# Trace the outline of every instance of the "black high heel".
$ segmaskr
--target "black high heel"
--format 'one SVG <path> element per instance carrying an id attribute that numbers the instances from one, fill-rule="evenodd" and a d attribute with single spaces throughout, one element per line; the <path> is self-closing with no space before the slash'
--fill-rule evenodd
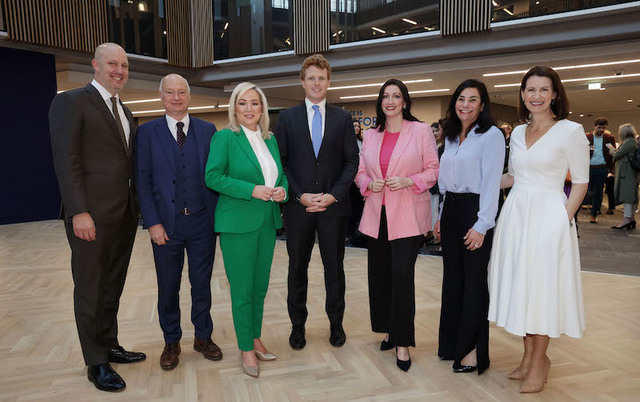
<path id="1" fill-rule="evenodd" d="M 404 360 L 400 360 L 397 356 L 397 353 L 398 351 L 396 346 L 396 353 L 397 365 L 399 368 L 405 372 L 407 372 L 411 366 L 411 359 L 409 356 L 409 360 L 405 361 Z"/>
<path id="2" fill-rule="evenodd" d="M 635 229 L 636 225 L 636 221 L 632 221 L 620 226 L 614 226 L 610 227 L 613 229 L 620 230 L 626 229 L 627 230 Z"/>
<path id="3" fill-rule="evenodd" d="M 383 339 L 380 345 L 380 350 L 383 351 L 389 350 L 393 348 L 394 348 L 394 346 L 393 342 L 384 340 Z"/>

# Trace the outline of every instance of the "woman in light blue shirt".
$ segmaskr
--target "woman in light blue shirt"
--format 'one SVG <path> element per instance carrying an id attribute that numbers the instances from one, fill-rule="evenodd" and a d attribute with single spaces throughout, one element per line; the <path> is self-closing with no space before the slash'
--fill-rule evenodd
<path id="1" fill-rule="evenodd" d="M 490 101 L 485 85 L 480 81 L 469 79 L 460 84 L 452 96 L 443 127 L 445 139 L 445 149 L 441 159 L 441 165 L 438 183 L 443 199 L 440 217 L 434 228 L 435 235 L 442 238 L 443 262 L 444 267 L 438 355 L 444 360 L 454 360 L 453 371 L 462 373 L 477 371 L 481 375 L 489 366 L 488 342 L 489 328 L 487 317 L 489 301 L 487 279 L 487 270 L 490 254 L 493 230 L 498 207 L 499 187 L 503 169 L 505 149 L 504 136 L 494 124 L 490 108 Z"/>

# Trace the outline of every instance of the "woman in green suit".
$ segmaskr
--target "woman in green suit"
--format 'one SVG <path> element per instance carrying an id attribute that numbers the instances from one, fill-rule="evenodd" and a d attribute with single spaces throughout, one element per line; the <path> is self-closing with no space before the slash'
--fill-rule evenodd
<path id="1" fill-rule="evenodd" d="M 229 107 L 229 126 L 213 135 L 206 167 L 205 179 L 207 186 L 220 194 L 215 213 L 215 229 L 220 235 L 220 244 L 231 293 L 233 319 L 244 373 L 253 377 L 259 376 L 258 360 L 273 360 L 277 357 L 268 351 L 260 341 L 264 301 L 267 291 L 275 244 L 276 230 L 282 227 L 279 203 L 286 201 L 288 184 L 283 172 L 276 139 L 269 131 L 269 118 L 266 97 L 256 85 L 244 82 L 238 85 L 231 95 Z"/>

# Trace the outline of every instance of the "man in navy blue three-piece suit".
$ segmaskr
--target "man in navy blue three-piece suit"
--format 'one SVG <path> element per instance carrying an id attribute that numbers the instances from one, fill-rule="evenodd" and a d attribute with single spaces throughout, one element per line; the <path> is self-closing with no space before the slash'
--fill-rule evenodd
<path id="1" fill-rule="evenodd" d="M 180 322 L 179 293 L 185 250 L 188 257 L 188 265 L 192 301 L 191 320 L 195 327 L 194 349 L 210 360 L 221 360 L 222 351 L 211 339 L 213 328 L 211 313 L 211 290 L 210 285 L 215 252 L 214 211 L 218 195 L 205 186 L 204 171 L 209 152 L 211 139 L 216 129 L 211 123 L 189 116 L 190 90 L 187 80 L 176 74 L 169 74 L 162 79 L 160 85 L 160 96 L 166 111 L 166 116 L 147 122 L 139 127 L 136 142 L 137 150 L 135 162 L 136 183 L 144 228 L 149 230 L 157 273 L 158 291 L 158 314 L 165 341 L 165 347 L 160 359 L 161 368 L 168 370 L 175 368 L 179 362 L 181 331 Z"/>

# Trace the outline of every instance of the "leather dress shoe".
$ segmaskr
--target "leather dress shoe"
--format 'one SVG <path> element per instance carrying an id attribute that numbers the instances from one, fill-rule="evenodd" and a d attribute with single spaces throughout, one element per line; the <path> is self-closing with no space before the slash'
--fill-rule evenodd
<path id="1" fill-rule="evenodd" d="M 160 358 L 160 365 L 162 369 L 166 370 L 170 370 L 174 368 L 178 365 L 179 361 L 179 355 L 181 351 L 180 344 L 178 343 L 166 343 Z"/>
<path id="2" fill-rule="evenodd" d="M 390 341 L 382 340 L 380 347 L 380 350 L 383 351 L 389 350 L 393 348 L 394 348 L 395 345 Z"/>
<path id="3" fill-rule="evenodd" d="M 205 358 L 210 360 L 217 361 L 222 359 L 223 355 L 221 350 L 210 338 L 204 339 L 194 338 L 194 350 L 202 353 Z"/>
<path id="4" fill-rule="evenodd" d="M 341 324 L 336 324 L 338 325 L 331 325 L 331 334 L 329 340 L 331 345 L 335 347 L 339 347 L 343 346 L 346 340 L 346 335 Z"/>
<path id="5" fill-rule="evenodd" d="M 470 373 L 476 371 L 477 367 L 475 366 L 462 365 L 459 361 L 455 361 L 453 365 L 453 372 L 458 373 Z"/>
<path id="6" fill-rule="evenodd" d="M 298 350 L 302 349 L 306 346 L 305 331 L 304 326 L 300 326 L 294 325 L 291 332 L 289 339 L 289 343 L 293 350 Z"/>
<path id="7" fill-rule="evenodd" d="M 115 370 L 111 367 L 109 363 L 104 363 L 104 364 L 92 366 L 88 366 L 87 373 L 88 380 L 92 382 L 96 388 L 102 391 L 115 392 L 122 391 L 126 386 L 125 382 Z"/>
<path id="8" fill-rule="evenodd" d="M 133 363 L 143 361 L 146 359 L 146 354 L 139 352 L 127 351 L 121 346 L 117 346 L 117 347 L 109 349 L 108 354 L 108 358 L 109 362 L 118 363 L 122 364 Z"/>

